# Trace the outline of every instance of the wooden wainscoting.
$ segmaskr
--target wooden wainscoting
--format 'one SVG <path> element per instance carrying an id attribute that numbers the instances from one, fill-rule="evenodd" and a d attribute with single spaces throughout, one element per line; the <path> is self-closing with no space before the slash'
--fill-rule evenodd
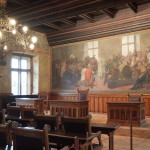
<path id="1" fill-rule="evenodd" d="M 143 102 L 145 102 L 145 114 L 146 116 L 150 116 L 150 94 L 143 94 Z"/>
<path id="2" fill-rule="evenodd" d="M 107 113 L 107 102 L 118 101 L 128 101 L 128 93 L 89 93 L 88 97 L 89 103 L 89 110 L 90 112 Z M 77 100 L 77 93 L 50 93 L 50 100 Z M 145 112 L 146 116 L 150 116 L 150 94 L 143 94 L 143 102 L 145 102 Z"/>

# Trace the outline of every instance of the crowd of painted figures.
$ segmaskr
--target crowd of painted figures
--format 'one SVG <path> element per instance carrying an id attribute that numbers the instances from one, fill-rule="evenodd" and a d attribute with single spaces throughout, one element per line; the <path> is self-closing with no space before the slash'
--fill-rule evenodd
<path id="1" fill-rule="evenodd" d="M 65 61 L 62 61 L 58 60 L 53 62 L 52 73 L 53 71 L 53 88 L 59 88 L 68 87 L 68 89 L 70 85 L 74 85 L 78 84 L 87 86 L 92 88 L 93 85 L 95 81 L 95 77 L 96 78 L 100 79 L 96 81 L 98 81 L 102 80 L 104 85 L 107 85 L 107 82 L 111 80 L 115 81 L 116 80 L 134 80 L 135 84 L 132 89 L 136 89 L 141 87 L 142 86 L 142 82 L 148 82 L 149 78 L 150 70 L 150 51 L 138 52 L 140 51 L 134 51 L 133 53 L 129 53 L 127 56 L 117 55 L 113 55 L 113 57 L 109 59 L 105 59 L 101 57 L 97 60 L 95 56 L 91 57 L 87 56 L 83 59 L 85 60 L 80 60 L 72 55 L 71 55 L 69 59 Z"/>

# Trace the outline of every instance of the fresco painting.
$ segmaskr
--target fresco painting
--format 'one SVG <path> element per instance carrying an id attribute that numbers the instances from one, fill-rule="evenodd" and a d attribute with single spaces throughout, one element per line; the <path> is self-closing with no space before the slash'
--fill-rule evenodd
<path id="1" fill-rule="evenodd" d="M 106 41 L 109 45 L 110 43 L 109 56 L 101 44 L 104 39 L 97 39 L 99 44 L 98 51 L 98 55 L 89 55 L 86 52 L 86 42 L 77 43 L 77 44 L 61 46 L 52 48 L 52 88 L 55 90 L 75 90 L 78 88 L 88 88 L 91 90 L 146 90 L 150 90 L 150 43 L 148 42 L 145 44 L 140 43 L 137 51 L 136 46 L 130 51 L 125 55 L 122 54 L 122 34 L 117 39 L 119 43 L 117 43 L 118 47 L 115 52 L 112 45 L 113 41 L 112 37 Z M 150 33 L 149 31 L 148 36 L 143 33 L 140 36 L 141 42 L 145 36 L 145 38 L 150 37 Z M 145 39 L 148 41 L 150 40 Z M 107 47 L 108 49 L 108 44 Z"/>

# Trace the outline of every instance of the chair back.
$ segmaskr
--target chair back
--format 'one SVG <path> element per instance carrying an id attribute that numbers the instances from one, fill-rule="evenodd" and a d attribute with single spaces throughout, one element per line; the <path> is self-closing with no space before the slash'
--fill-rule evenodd
<path id="1" fill-rule="evenodd" d="M 13 122 L 9 121 L 8 120 L 7 124 L 0 124 L 0 147 L 6 147 L 6 145 L 11 146 L 10 134 L 11 128 L 11 123 Z"/>
<path id="2" fill-rule="evenodd" d="M 87 117 L 83 118 L 79 118 L 63 117 L 62 115 L 61 120 L 62 126 L 62 130 L 64 130 L 64 132 L 69 133 L 80 133 L 84 134 L 91 135 L 91 128 L 90 123 L 91 117 L 90 113 Z"/>
<path id="3" fill-rule="evenodd" d="M 5 114 L 6 110 L 4 109 L 3 108 L 0 112 L 0 124 L 4 124 L 5 122 Z"/>
<path id="4" fill-rule="evenodd" d="M 43 145 L 45 148 L 45 150 L 49 150 L 48 137 L 48 127 L 46 124 L 43 130 L 31 129 L 31 128 L 15 127 L 13 125 L 12 132 L 12 136 L 14 148 L 14 150 L 43 150 Z"/>
<path id="5" fill-rule="evenodd" d="M 19 106 L 10 106 L 8 103 L 7 106 L 7 115 L 9 116 L 20 117 L 21 111 L 21 107 Z"/>
<path id="6" fill-rule="evenodd" d="M 41 92 L 38 94 L 38 98 L 40 98 L 44 100 L 48 100 L 48 92 Z"/>
<path id="7" fill-rule="evenodd" d="M 21 110 L 21 116 L 22 118 L 33 119 L 34 117 L 34 112 L 38 111 L 37 110 L 37 108 L 32 108 L 22 107 Z"/>
<path id="8" fill-rule="evenodd" d="M 36 115 L 35 113 L 34 117 L 35 127 L 38 129 L 43 129 L 44 125 L 47 124 L 50 126 L 50 130 L 58 130 L 59 129 L 58 120 L 58 115 L 53 116 L 47 115 Z"/>
<path id="9" fill-rule="evenodd" d="M 77 89 L 78 93 L 78 100 L 88 100 L 88 95 L 89 89 L 83 90 Z"/>
<path id="10" fill-rule="evenodd" d="M 138 93 L 128 93 L 128 101 L 133 102 L 142 102 L 143 100 L 142 99 L 142 95 L 144 94 Z"/>

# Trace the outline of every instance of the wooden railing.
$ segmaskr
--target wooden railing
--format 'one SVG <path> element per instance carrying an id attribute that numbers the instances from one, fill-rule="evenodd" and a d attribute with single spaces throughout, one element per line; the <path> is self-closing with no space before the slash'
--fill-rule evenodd
<path id="1" fill-rule="evenodd" d="M 89 103 L 89 110 L 90 112 L 107 113 L 107 102 L 116 101 L 128 101 L 128 94 L 126 93 L 90 93 L 88 97 Z M 77 93 L 50 93 L 50 100 L 77 100 Z M 145 102 L 145 110 L 146 116 L 150 116 L 150 94 L 143 94 L 143 102 Z"/>

